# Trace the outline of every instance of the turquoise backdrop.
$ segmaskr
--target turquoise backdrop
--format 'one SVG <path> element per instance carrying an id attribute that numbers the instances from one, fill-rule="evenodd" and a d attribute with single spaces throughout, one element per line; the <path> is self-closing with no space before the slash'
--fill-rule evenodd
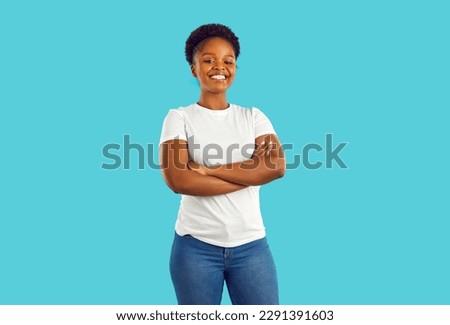
<path id="1" fill-rule="evenodd" d="M 203 23 L 219 22 L 230 26 L 240 38 L 242 50 L 236 80 L 229 94 L 229 101 L 246 107 L 257 106 L 270 117 L 282 142 L 292 146 L 286 152 L 290 167 L 285 177 L 261 188 L 261 203 L 269 239 L 279 272 L 281 304 L 450 304 L 449 138 L 450 80 L 449 58 L 450 4 L 446 1 L 163 1 L 1 1 L 0 10 L 0 304 L 176 304 L 167 264 L 180 197 L 167 188 L 157 168 L 139 169 L 138 149 L 131 151 L 130 168 L 104 169 L 101 165 L 113 163 L 101 153 L 104 145 L 116 143 L 123 149 L 124 137 L 144 147 L 145 158 L 157 164 L 157 147 L 163 119 L 169 109 L 197 102 L 199 89 L 184 58 L 184 42 L 191 31 Z M 333 146 L 347 142 L 339 155 L 349 168 L 341 168 L 334 162 L 332 168 L 307 169 L 303 164 L 294 166 L 306 144 L 318 144 L 324 147 L 326 134 L 333 135 Z M 310 154 L 310 162 L 325 161 L 324 151 Z M 230 303 L 225 293 L 223 303 Z"/>

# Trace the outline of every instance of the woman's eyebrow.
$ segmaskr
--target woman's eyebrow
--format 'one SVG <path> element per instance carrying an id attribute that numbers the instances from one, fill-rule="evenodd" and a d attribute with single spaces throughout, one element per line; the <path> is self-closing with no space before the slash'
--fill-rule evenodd
<path id="1" fill-rule="evenodd" d="M 202 56 L 208 56 L 206 55 L 214 56 L 217 54 L 211 53 L 203 53 Z M 224 56 L 226 57 L 230 57 L 234 59 L 235 58 L 234 55 L 228 54 Z"/>

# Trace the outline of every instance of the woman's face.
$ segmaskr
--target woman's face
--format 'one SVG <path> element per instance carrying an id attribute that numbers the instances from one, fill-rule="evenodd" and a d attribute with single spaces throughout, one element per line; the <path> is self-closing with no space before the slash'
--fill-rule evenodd
<path id="1" fill-rule="evenodd" d="M 226 91 L 231 85 L 233 83 L 236 70 L 236 62 L 234 50 L 229 42 L 221 38 L 215 37 L 204 40 L 203 44 L 194 56 L 194 61 L 191 67 L 192 75 L 197 78 L 203 91 L 214 93 L 221 93 Z"/>

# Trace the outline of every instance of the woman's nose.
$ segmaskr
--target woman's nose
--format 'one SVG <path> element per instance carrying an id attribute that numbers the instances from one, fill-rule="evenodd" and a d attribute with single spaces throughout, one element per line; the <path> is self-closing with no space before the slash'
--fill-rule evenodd
<path id="1" fill-rule="evenodd" d="M 216 62 L 213 68 L 213 69 L 220 70 L 225 70 L 225 68 L 222 63 L 218 62 Z"/>

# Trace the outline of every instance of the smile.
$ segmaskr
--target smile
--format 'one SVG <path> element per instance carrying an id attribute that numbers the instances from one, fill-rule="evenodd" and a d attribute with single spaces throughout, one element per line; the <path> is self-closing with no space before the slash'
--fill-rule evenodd
<path id="1" fill-rule="evenodd" d="M 213 75 L 209 77 L 212 79 L 221 80 L 225 80 L 226 78 L 226 76 L 225 75 L 217 74 L 218 75 Z"/>

